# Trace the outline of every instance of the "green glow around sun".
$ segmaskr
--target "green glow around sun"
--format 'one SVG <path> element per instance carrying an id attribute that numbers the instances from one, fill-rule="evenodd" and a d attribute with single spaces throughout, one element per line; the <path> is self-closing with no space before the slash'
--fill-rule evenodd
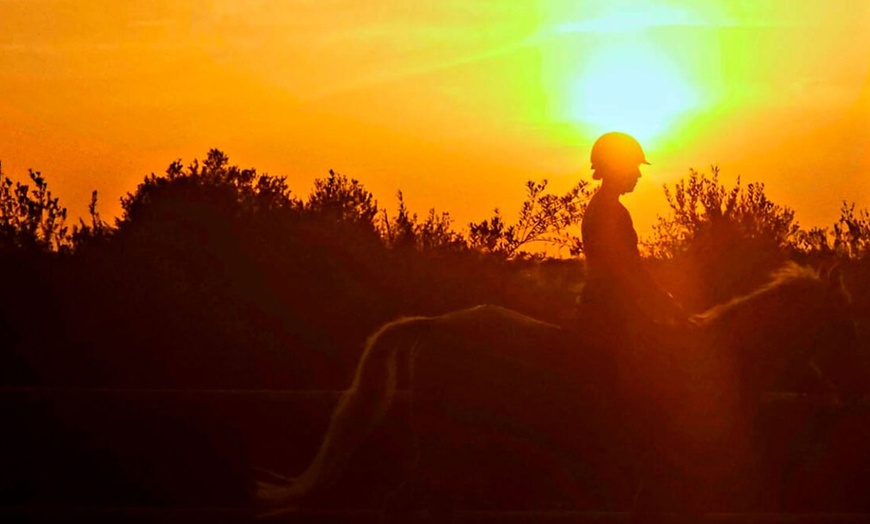
<path id="1" fill-rule="evenodd" d="M 682 123 L 711 106 L 715 101 L 720 81 L 718 47 L 710 27 L 727 23 L 720 14 L 669 6 L 665 2 L 635 1 L 588 1 L 582 2 L 556 2 L 542 4 L 541 28 L 535 44 L 540 50 L 540 87 L 547 101 L 546 118 L 551 122 L 570 126 L 578 136 L 591 137 L 610 130 L 621 130 L 632 134 L 645 144 L 664 140 L 677 131 Z"/>
<path id="2" fill-rule="evenodd" d="M 585 62 L 573 78 L 569 77 L 566 84 L 564 115 L 568 120 L 586 124 L 594 134 L 614 129 L 627 131 L 643 141 L 651 140 L 668 130 L 678 118 L 699 105 L 699 95 L 697 87 L 693 86 L 685 74 L 662 53 L 651 46 L 628 44 L 597 50 Z"/>

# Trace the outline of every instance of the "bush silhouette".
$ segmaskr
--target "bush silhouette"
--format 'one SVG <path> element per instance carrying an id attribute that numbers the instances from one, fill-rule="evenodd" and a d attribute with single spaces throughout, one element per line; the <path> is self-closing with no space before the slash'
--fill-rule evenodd
<path id="1" fill-rule="evenodd" d="M 136 189 L 122 198 L 122 215 L 111 226 L 99 216 L 95 192 L 88 209 L 90 217 L 67 229 L 64 211 L 41 175 L 30 172 L 36 190 L 3 178 L 0 263 L 6 274 L 20 275 L 8 285 L 0 309 L 6 381 L 206 387 L 342 388 L 351 374 L 366 336 L 382 323 L 401 315 L 434 314 L 484 303 L 503 305 L 553 322 L 573 307 L 583 279 L 582 260 L 555 260 L 533 251 L 538 245 L 554 246 L 582 256 L 582 244 L 575 233 L 593 189 L 583 181 L 561 196 L 548 193 L 548 182 L 529 182 L 516 222 L 508 223 L 499 212 L 458 232 L 448 213 L 431 211 L 421 217 L 407 209 L 401 191 L 395 215 L 388 215 L 361 182 L 333 171 L 315 182 L 313 192 L 304 199 L 296 197 L 283 178 L 232 165 L 224 153 L 213 148 L 202 161 L 171 163 L 163 175 L 147 175 Z M 867 214 L 844 205 L 842 219 L 832 228 L 799 231 L 790 209 L 771 203 L 760 184 L 724 188 L 715 169 L 710 176 L 695 172 L 665 192 L 673 213 L 661 220 L 647 245 L 653 266 L 694 310 L 740 293 L 766 277 L 767 270 L 793 254 L 860 258 L 867 252 Z"/>
<path id="2" fill-rule="evenodd" d="M 385 209 L 381 217 L 381 234 L 388 247 L 394 249 L 403 250 L 414 249 L 419 251 L 438 252 L 457 252 L 464 251 L 468 248 L 466 240 L 462 234 L 452 228 L 453 220 L 448 212 L 436 213 L 434 208 L 430 209 L 425 219 L 421 222 L 416 213 L 410 213 L 405 205 L 403 191 L 397 191 L 398 208 L 395 217 L 390 218 Z"/>
<path id="3" fill-rule="evenodd" d="M 67 210 L 60 206 L 58 197 L 53 197 L 46 181 L 40 172 L 29 170 L 29 177 L 33 186 L 14 181 L 2 174 L 2 164 L 0 164 L 0 250 L 26 250 L 42 252 L 56 251 L 69 246 L 68 228 L 65 224 Z"/>
<path id="4" fill-rule="evenodd" d="M 469 225 L 468 243 L 474 249 L 504 257 L 531 255 L 521 249 L 535 243 L 542 243 L 568 249 L 571 255 L 577 256 L 582 253 L 582 242 L 576 235 L 569 232 L 570 227 L 578 227 L 593 192 L 587 181 L 581 181 L 564 195 L 558 196 L 546 192 L 548 181 L 544 180 L 540 182 L 527 181 L 526 186 L 526 198 L 522 205 L 517 224 L 507 225 L 497 208 L 491 218 Z"/>
<path id="5" fill-rule="evenodd" d="M 653 236 L 643 244 L 652 258 L 670 261 L 671 271 L 682 281 L 674 282 L 675 276 L 670 278 L 682 300 L 694 310 L 703 309 L 749 291 L 764 281 L 769 273 L 788 258 L 799 237 L 799 227 L 790 208 L 773 203 L 765 194 L 763 184 L 753 183 L 743 186 L 738 178 L 737 182 L 730 190 L 718 181 L 719 169 L 713 165 L 710 176 L 691 169 L 689 176 L 664 189 L 671 213 L 666 217 L 660 217 L 654 226 Z"/>

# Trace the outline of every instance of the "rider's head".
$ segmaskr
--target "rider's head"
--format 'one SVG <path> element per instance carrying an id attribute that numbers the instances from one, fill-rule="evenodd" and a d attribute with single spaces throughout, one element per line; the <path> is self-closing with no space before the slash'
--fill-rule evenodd
<path id="1" fill-rule="evenodd" d="M 609 184 L 617 184 L 626 186 L 625 192 L 632 191 L 640 175 L 639 166 L 643 164 L 650 164 L 646 160 L 643 150 L 637 140 L 627 134 L 619 132 L 608 132 L 599 137 L 594 144 L 591 151 L 591 160 L 593 172 L 593 179 L 599 179 Z"/>

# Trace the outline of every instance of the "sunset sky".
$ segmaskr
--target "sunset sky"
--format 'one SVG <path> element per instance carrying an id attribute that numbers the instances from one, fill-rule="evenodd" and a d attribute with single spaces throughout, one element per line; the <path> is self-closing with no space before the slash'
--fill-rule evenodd
<path id="1" fill-rule="evenodd" d="M 525 180 L 546 178 L 559 191 L 590 175 L 588 156 L 593 139 L 604 131 L 623 130 L 642 140 L 650 162 L 635 194 L 625 199 L 642 235 L 665 206 L 661 186 L 686 175 L 689 167 L 721 166 L 725 180 L 763 181 L 772 200 L 793 207 L 802 225 L 831 225 L 844 199 L 870 207 L 870 0 L 705 0 L 701 1 L 531 0 L 0 0 L 0 160 L 5 174 L 23 180 L 29 167 L 42 171 L 73 215 L 85 213 L 91 189 L 99 189 L 103 215 L 117 215 L 119 198 L 151 172 L 162 172 L 172 160 L 202 158 L 210 147 L 221 148 L 236 164 L 287 177 L 298 196 L 307 196 L 314 179 L 334 170 L 361 180 L 386 207 L 394 207 L 396 190 L 403 189 L 409 208 L 423 215 L 430 207 L 451 212 L 460 228 L 470 220 L 482 220 L 497 206 L 512 220 L 520 205 Z"/>

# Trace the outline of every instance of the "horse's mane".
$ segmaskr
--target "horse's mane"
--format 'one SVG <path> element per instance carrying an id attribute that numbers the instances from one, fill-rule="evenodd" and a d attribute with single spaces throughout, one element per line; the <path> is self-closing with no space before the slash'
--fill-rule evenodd
<path id="1" fill-rule="evenodd" d="M 704 312 L 693 315 L 692 322 L 697 325 L 704 326 L 715 322 L 763 298 L 767 298 L 798 286 L 816 286 L 822 281 L 818 270 L 792 262 L 788 262 L 783 266 L 771 273 L 771 280 L 766 284 L 742 296 L 736 297 L 725 303 L 715 306 Z"/>

